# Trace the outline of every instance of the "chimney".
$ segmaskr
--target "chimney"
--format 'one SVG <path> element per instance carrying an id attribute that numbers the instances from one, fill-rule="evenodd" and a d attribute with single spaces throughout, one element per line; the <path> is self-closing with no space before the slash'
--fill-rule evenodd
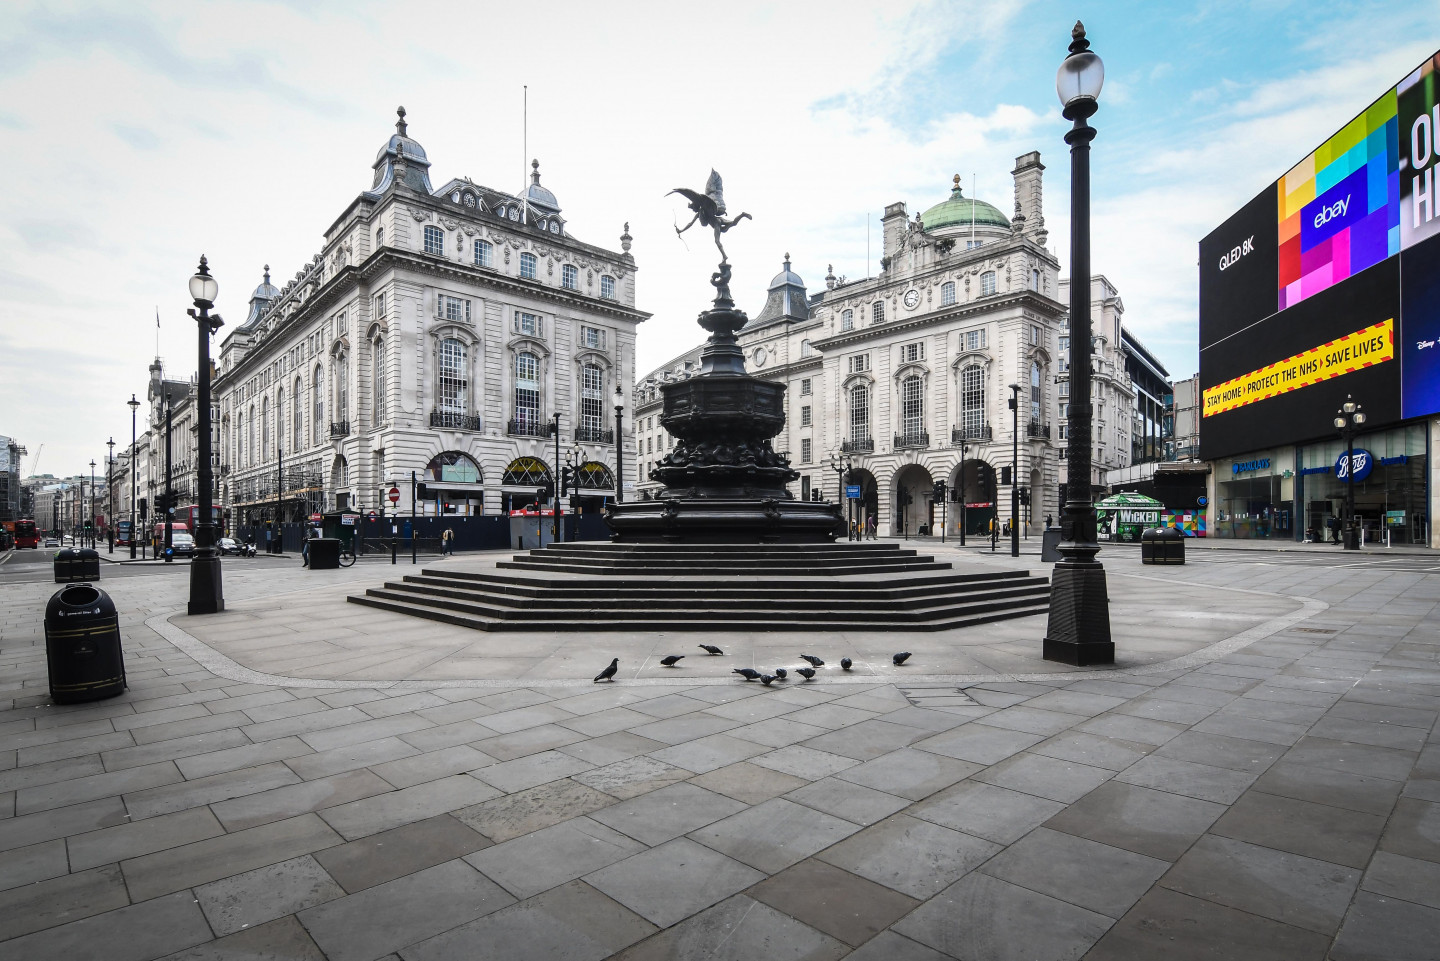
<path id="1" fill-rule="evenodd" d="M 1016 158 L 1016 166 L 1012 171 L 1016 208 L 1024 217 L 1024 236 L 1044 247 L 1048 238 L 1048 232 L 1045 228 L 1043 214 L 1042 181 L 1044 167 L 1037 150 Z"/>
<path id="2" fill-rule="evenodd" d="M 907 208 L 905 202 L 897 202 L 886 206 L 882 220 L 882 249 L 881 270 L 883 271 L 900 249 L 908 227 Z"/>

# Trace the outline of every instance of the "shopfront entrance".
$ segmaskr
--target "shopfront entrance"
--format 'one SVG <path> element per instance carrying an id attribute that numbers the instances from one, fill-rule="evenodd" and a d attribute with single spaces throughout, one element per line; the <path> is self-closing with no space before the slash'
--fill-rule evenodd
<path id="1" fill-rule="evenodd" d="M 1209 534 L 1220 538 L 1294 540 L 1296 535 L 1294 484 L 1294 457 L 1292 448 L 1262 451 L 1216 462 L 1215 478 L 1216 500 L 1214 522 Z"/>
<path id="2" fill-rule="evenodd" d="M 1354 481 L 1350 479 L 1346 461 L 1347 447 L 1339 440 L 1299 448 L 1300 495 L 1305 505 L 1306 526 L 1314 540 L 1331 540 L 1331 519 L 1343 524 L 1346 508 L 1347 489 L 1353 486 L 1355 508 L 1365 544 L 1385 543 L 1388 532 L 1390 544 L 1429 544 L 1426 429 L 1423 423 L 1355 437 Z"/>

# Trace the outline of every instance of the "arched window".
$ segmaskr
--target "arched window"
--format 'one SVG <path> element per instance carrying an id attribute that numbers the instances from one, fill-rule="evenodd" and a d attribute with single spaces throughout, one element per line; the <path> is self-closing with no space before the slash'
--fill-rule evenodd
<path id="1" fill-rule="evenodd" d="M 981 274 L 981 296 L 987 296 L 995 294 L 996 290 L 996 276 L 994 271 L 987 271 Z"/>
<path id="2" fill-rule="evenodd" d="M 807 357 L 812 355 L 816 352 L 807 338 L 801 341 L 800 350 L 800 357 Z"/>
<path id="3" fill-rule="evenodd" d="M 883 300 L 872 304 L 872 324 L 876 324 L 883 323 L 885 319 L 885 306 Z"/>
<path id="4" fill-rule="evenodd" d="M 529 351 L 522 351 L 517 355 L 515 365 L 514 406 L 514 420 L 518 429 L 513 432 L 529 436 L 541 428 L 539 381 L 539 358 Z"/>
<path id="5" fill-rule="evenodd" d="M 600 282 L 600 296 L 605 299 L 615 299 L 615 278 L 609 275 L 602 275 Z"/>
<path id="6" fill-rule="evenodd" d="M 575 486 L 580 490 L 602 491 L 613 490 L 615 486 L 613 476 L 608 468 L 597 462 L 587 462 L 580 465 L 575 472 Z"/>
<path id="7" fill-rule="evenodd" d="M 325 436 L 324 413 L 324 374 L 322 366 L 316 365 L 312 382 L 313 406 L 313 416 L 312 437 L 317 444 Z"/>
<path id="8" fill-rule="evenodd" d="M 270 449 L 270 415 L 268 398 L 262 398 L 260 408 L 260 417 L 261 421 L 260 432 L 260 446 L 258 452 L 258 461 L 262 463 L 267 460 Z"/>
<path id="9" fill-rule="evenodd" d="M 842 312 L 841 327 L 841 331 L 848 331 L 854 329 L 854 310 L 848 309 Z"/>
<path id="10" fill-rule="evenodd" d="M 474 261 L 475 265 L 485 267 L 491 267 L 493 264 L 493 249 L 492 244 L 484 240 L 476 240 L 474 243 Z"/>
<path id="11" fill-rule="evenodd" d="M 511 462 L 502 476 L 502 486 L 517 486 L 531 489 L 548 484 L 551 478 L 550 470 L 544 462 L 535 457 L 520 457 Z"/>
<path id="12" fill-rule="evenodd" d="M 924 431 L 925 420 L 924 415 L 924 378 L 919 375 L 909 375 L 902 382 L 901 395 L 902 399 L 901 422 L 902 432 L 907 444 L 918 442 Z"/>
<path id="13" fill-rule="evenodd" d="M 1041 382 L 1042 372 L 1039 363 L 1032 363 L 1030 387 L 1032 418 L 1036 422 L 1041 422 Z"/>
<path id="14" fill-rule="evenodd" d="M 960 379 L 961 426 L 967 439 L 982 439 L 986 422 L 983 368 L 976 363 L 961 368 Z"/>
<path id="15" fill-rule="evenodd" d="M 473 459 L 464 453 L 455 451 L 445 451 L 432 458 L 427 465 L 423 475 L 426 481 L 477 484 L 483 482 L 483 475 L 479 467 Z"/>
<path id="16" fill-rule="evenodd" d="M 388 405 L 387 374 L 387 351 L 384 336 L 377 336 L 372 345 L 372 383 L 373 389 L 372 412 L 372 425 L 378 427 L 387 423 Z"/>
<path id="17" fill-rule="evenodd" d="M 255 409 L 253 403 L 250 408 L 248 422 L 248 432 L 246 440 L 247 458 L 246 463 L 247 467 L 259 462 L 255 451 Z"/>
<path id="18" fill-rule="evenodd" d="M 384 246 L 384 228 L 382 227 L 376 229 L 375 242 L 375 246 L 377 250 Z"/>
<path id="19" fill-rule="evenodd" d="M 467 402 L 468 386 L 465 344 L 456 339 L 450 338 L 441 341 L 439 349 L 438 382 L 438 408 L 443 413 L 465 415 L 468 409 Z"/>
<path id="20" fill-rule="evenodd" d="M 283 445 L 285 437 L 285 423 L 284 394 L 283 387 L 277 389 L 275 407 L 275 438 L 277 450 Z"/>
<path id="21" fill-rule="evenodd" d="M 304 432 L 303 397 L 302 393 L 303 387 L 301 378 L 297 377 L 294 383 L 292 395 L 294 399 L 295 408 L 293 420 L 293 430 L 292 451 L 297 453 L 304 448 Z"/>
<path id="22" fill-rule="evenodd" d="M 945 282 L 941 288 L 941 302 L 942 306 L 955 304 L 956 300 L 956 286 L 954 282 Z"/>
<path id="23" fill-rule="evenodd" d="M 526 252 L 520 253 L 520 277 L 528 279 L 535 279 L 537 274 L 537 260 L 534 254 Z"/>
<path id="24" fill-rule="evenodd" d="M 871 443 L 870 416 L 870 388 L 864 384 L 857 384 L 850 389 L 850 440 L 857 446 Z"/>
<path id="25" fill-rule="evenodd" d="M 348 355 L 342 354 L 337 358 L 335 372 L 335 389 L 336 393 L 334 415 L 338 423 L 345 424 L 348 420 L 348 406 L 349 362 Z"/>
<path id="26" fill-rule="evenodd" d="M 567 264 L 562 266 L 562 287 L 571 290 L 578 290 L 578 268 L 573 265 Z"/>
<path id="27" fill-rule="evenodd" d="M 440 227 L 428 224 L 424 229 L 424 252 L 431 254 L 444 255 L 444 233 Z"/>
<path id="28" fill-rule="evenodd" d="M 582 438 L 595 443 L 601 440 L 604 423 L 603 370 L 595 364 L 585 364 L 581 370 L 581 422 Z"/>
<path id="29" fill-rule="evenodd" d="M 1041 272 L 1037 269 L 1032 269 L 1031 276 L 1030 286 L 1032 290 L 1039 291 L 1041 287 Z"/>
<path id="30" fill-rule="evenodd" d="M 234 439 L 234 463 L 237 469 L 244 466 L 245 446 L 244 440 L 245 420 L 243 411 L 237 411 L 235 420 Z"/>

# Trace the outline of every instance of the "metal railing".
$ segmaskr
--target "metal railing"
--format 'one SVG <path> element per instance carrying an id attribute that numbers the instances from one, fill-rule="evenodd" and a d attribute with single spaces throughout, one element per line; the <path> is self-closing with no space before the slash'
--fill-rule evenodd
<path id="1" fill-rule="evenodd" d="M 348 421 L 330 422 L 330 437 L 333 439 L 348 436 L 350 432 L 350 426 Z"/>
<path id="2" fill-rule="evenodd" d="M 1051 436 L 1051 424 L 1032 421 L 1027 424 L 1026 429 L 1026 436 L 1030 438 L 1042 438 L 1049 439 Z"/>
<path id="3" fill-rule="evenodd" d="M 863 438 L 842 441 L 841 448 L 841 453 L 873 453 L 875 447 L 873 437 L 865 437 Z"/>
<path id="4" fill-rule="evenodd" d="M 596 443 L 609 445 L 614 443 L 614 430 L 610 429 L 580 426 L 574 430 L 574 441 L 586 443 Z"/>
<path id="5" fill-rule="evenodd" d="M 896 450 L 903 449 L 927 448 L 930 442 L 927 430 L 894 435 L 894 446 Z"/>
<path id="6" fill-rule="evenodd" d="M 514 436 L 543 437 L 550 436 L 550 426 L 548 422 L 541 420 L 511 419 L 507 425 L 507 434 Z"/>
<path id="7" fill-rule="evenodd" d="M 991 441 L 993 438 L 991 425 L 985 424 L 972 427 L 952 427 L 952 434 L 951 441 L 952 445 L 958 445 L 965 442 L 982 441 Z"/>
<path id="8" fill-rule="evenodd" d="M 443 428 L 477 432 L 482 430 L 482 419 L 476 415 L 470 415 L 458 412 L 449 412 L 433 410 L 430 412 L 429 425 L 433 428 Z"/>

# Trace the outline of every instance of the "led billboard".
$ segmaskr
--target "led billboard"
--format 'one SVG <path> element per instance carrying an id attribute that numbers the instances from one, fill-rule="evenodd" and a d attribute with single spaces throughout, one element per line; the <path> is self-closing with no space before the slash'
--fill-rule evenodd
<path id="1" fill-rule="evenodd" d="M 1200 316 L 1201 456 L 1207 460 L 1330 434 L 1334 410 L 1349 394 L 1364 404 L 1373 424 L 1440 413 L 1440 215 L 1436 211 L 1440 137 L 1440 56 L 1438 52 L 1200 241 Z"/>

